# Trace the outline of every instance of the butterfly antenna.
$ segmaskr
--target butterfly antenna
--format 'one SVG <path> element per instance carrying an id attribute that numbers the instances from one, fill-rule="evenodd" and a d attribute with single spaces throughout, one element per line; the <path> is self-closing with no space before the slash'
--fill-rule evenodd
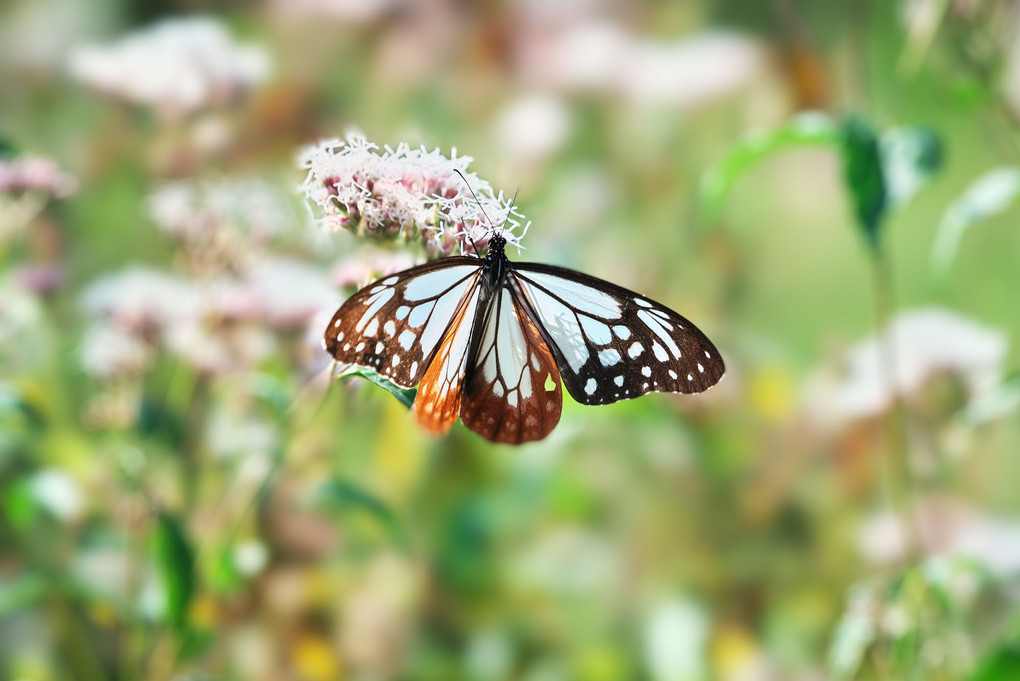
<path id="1" fill-rule="evenodd" d="M 454 171 L 460 176 L 479 208 L 488 225 L 490 230 L 496 230 L 491 220 L 486 213 L 481 203 L 466 177 L 459 169 L 455 168 Z M 467 235 L 478 257 L 481 257 L 476 244 L 469 231 Z"/>

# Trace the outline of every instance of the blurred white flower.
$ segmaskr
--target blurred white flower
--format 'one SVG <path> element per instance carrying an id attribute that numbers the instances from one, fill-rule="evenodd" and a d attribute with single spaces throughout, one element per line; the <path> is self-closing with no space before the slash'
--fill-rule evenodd
<path id="1" fill-rule="evenodd" d="M 128 330 L 143 332 L 165 327 L 172 327 L 197 317 L 201 308 L 201 296 L 195 282 L 151 268 L 134 266 L 115 274 L 108 275 L 86 287 L 81 299 L 83 308 L 91 314 L 106 317 Z"/>
<path id="2" fill-rule="evenodd" d="M 241 415 L 230 409 L 218 408 L 213 410 L 208 421 L 205 440 L 210 451 L 218 457 L 226 458 L 237 457 L 269 457 L 279 445 L 279 434 L 269 423 L 254 417 Z"/>
<path id="3" fill-rule="evenodd" d="M 670 105 L 682 108 L 692 107 L 735 91 L 753 82 L 761 73 L 764 61 L 761 48 L 754 41 L 739 35 L 714 32 L 702 34 L 668 43 L 641 41 L 635 44 L 630 51 L 624 69 L 627 76 L 619 85 L 625 95 L 638 102 Z"/>
<path id="4" fill-rule="evenodd" d="M 901 395 L 913 394 L 930 378 L 943 372 L 959 376 L 973 398 L 995 386 L 999 379 L 1007 348 L 1005 335 L 947 310 L 936 308 L 922 308 L 900 313 L 880 338 L 869 338 L 856 346 L 846 355 L 844 371 L 822 370 L 808 383 L 808 402 L 822 421 L 842 421 L 878 415 L 890 405 L 890 385 Z M 887 374 L 886 354 L 890 341 L 897 373 L 892 381 Z"/>
<path id="5" fill-rule="evenodd" d="M 338 308 L 343 299 L 330 280 L 329 275 L 319 268 L 297 260 L 280 258 L 262 260 L 251 268 L 245 279 L 260 307 L 261 318 L 272 326 L 285 327 L 301 325 L 309 320 L 321 309 L 329 307 Z"/>
<path id="6" fill-rule="evenodd" d="M 254 540 L 249 540 L 236 545 L 233 554 L 234 565 L 243 576 L 254 576 L 263 571 L 268 563 L 269 557 L 269 551 L 264 543 Z"/>
<path id="7" fill-rule="evenodd" d="M 36 503 L 47 510 L 55 517 L 63 521 L 72 521 L 78 519 L 81 515 L 84 505 L 81 492 L 77 483 L 69 476 L 59 469 L 49 468 L 38 472 L 30 479 L 29 488 Z"/>
<path id="8" fill-rule="evenodd" d="M 738 34 L 715 31 L 702 33 L 670 41 L 651 40 L 627 32 L 618 26 L 599 20 L 589 20 L 582 23 L 572 23 L 539 39 L 530 36 L 521 46 L 520 60 L 527 79 L 537 84 L 569 91 L 600 92 L 620 95 L 634 102 L 690 108 L 736 91 L 753 83 L 762 75 L 767 62 L 764 49 L 756 41 Z"/>
<path id="9" fill-rule="evenodd" d="M 359 25 L 368 24 L 399 8 L 399 0 L 272 0 L 272 7 L 288 17 L 305 15 L 339 23 Z"/>
<path id="10" fill-rule="evenodd" d="M 497 118 L 494 128 L 494 136 L 504 156 L 525 162 L 540 161 L 556 153 L 565 143 L 570 133 L 572 125 L 571 113 L 566 103 L 559 98 L 548 94 L 530 94 L 519 97 L 510 102 Z"/>
<path id="11" fill-rule="evenodd" d="M 907 526 L 904 519 L 890 511 L 885 511 L 872 516 L 862 525 L 858 538 L 859 549 L 866 558 L 878 564 L 891 564 L 902 560 L 906 556 L 911 534 L 916 530 L 924 552 L 931 556 L 969 558 L 978 562 L 991 572 L 1003 578 L 1014 578 L 1020 574 L 1020 520 L 992 515 L 944 497 L 927 497 L 919 500 L 915 505 L 916 514 L 913 529 Z"/>
<path id="12" fill-rule="evenodd" d="M 707 648 L 710 623 L 704 608 L 689 599 L 673 598 L 655 604 L 647 616 L 644 627 L 644 655 L 651 679 L 655 681 L 698 681 L 707 677 Z"/>
<path id="13" fill-rule="evenodd" d="M 275 347 L 274 338 L 267 330 L 253 325 L 220 324 L 213 320 L 192 319 L 169 327 L 163 332 L 166 347 L 196 370 L 206 374 L 221 374 L 238 372 L 255 366 L 268 357 Z"/>
<path id="14" fill-rule="evenodd" d="M 81 47 L 72 53 L 70 67 L 73 76 L 96 91 L 124 99 L 134 104 L 150 107 L 166 119 L 179 118 L 209 107 L 230 103 L 267 78 L 270 71 L 270 59 L 262 47 L 235 43 L 223 25 L 211 16 L 168 19 L 126 36 L 111 45 Z"/>
<path id="15" fill-rule="evenodd" d="M 108 322 L 99 322 L 91 327 L 84 335 L 79 350 L 81 364 L 85 372 L 95 377 L 107 379 L 127 375 L 136 375 L 145 371 L 152 361 L 154 354 L 153 346 L 138 336 Z"/>
<path id="16" fill-rule="evenodd" d="M 301 152 L 298 163 L 309 172 L 302 187 L 306 196 L 322 209 L 322 222 L 332 229 L 347 229 L 360 235 L 382 240 L 416 239 L 422 242 L 430 259 L 468 250 L 472 239 L 480 249 L 486 244 L 490 228 L 505 225 L 507 241 L 516 245 L 521 235 L 511 233 L 520 226 L 519 215 L 501 194 L 495 196 L 489 184 L 466 170 L 472 159 L 465 156 L 447 158 L 437 150 L 412 149 L 403 143 L 395 149 L 387 147 L 380 153 L 376 145 L 353 133 L 345 140 L 326 140 Z M 474 194 L 465 185 L 457 171 L 464 174 Z"/>

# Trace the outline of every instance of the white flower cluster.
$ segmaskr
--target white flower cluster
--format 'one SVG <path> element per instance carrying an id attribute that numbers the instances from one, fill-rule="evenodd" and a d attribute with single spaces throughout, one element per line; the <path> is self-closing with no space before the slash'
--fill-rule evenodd
<path id="1" fill-rule="evenodd" d="M 466 156 L 446 157 L 437 150 L 413 149 L 403 143 L 395 149 L 386 146 L 381 153 L 376 145 L 359 136 L 351 135 L 345 140 L 328 140 L 303 150 L 298 161 L 308 173 L 302 188 L 308 198 L 322 209 L 322 222 L 332 229 L 347 229 L 359 235 L 379 240 L 418 239 L 424 244 L 427 256 L 431 259 L 459 252 L 472 252 L 473 245 L 483 249 L 493 228 L 502 228 L 508 242 L 517 245 L 523 233 L 516 235 L 512 232 L 521 226 L 521 216 L 500 192 L 497 196 L 489 184 L 467 169 L 472 159 Z"/>
<path id="2" fill-rule="evenodd" d="M 167 119 L 179 118 L 209 107 L 229 103 L 269 77 L 270 60 L 261 46 L 236 44 L 221 23 L 209 16 L 166 20 L 141 31 L 130 34 L 111 45 L 81 47 L 72 54 L 70 67 L 73 75 L 84 84 L 102 93 L 121 98 L 134 104 L 150 107 Z"/>
<path id="3" fill-rule="evenodd" d="M 181 181 L 163 185 L 148 197 L 149 215 L 160 229 L 184 247 L 192 262 L 192 269 L 220 271 L 224 268 L 236 271 L 244 268 L 257 252 L 273 238 L 285 232 L 293 221 L 290 207 L 283 195 L 275 186 L 261 180 L 224 180 L 217 182 Z"/>
<path id="4" fill-rule="evenodd" d="M 79 353 L 82 366 L 91 375 L 105 379 L 125 375 L 137 375 L 147 370 L 158 350 L 164 350 L 204 373 L 235 372 L 256 365 L 273 350 L 275 341 L 271 330 L 300 328 L 322 309 L 335 309 L 340 297 L 325 272 L 299 261 L 267 257 L 259 260 L 241 275 L 201 281 L 139 266 L 102 278 L 86 289 L 81 305 L 95 321 L 95 330 L 86 336 Z"/>

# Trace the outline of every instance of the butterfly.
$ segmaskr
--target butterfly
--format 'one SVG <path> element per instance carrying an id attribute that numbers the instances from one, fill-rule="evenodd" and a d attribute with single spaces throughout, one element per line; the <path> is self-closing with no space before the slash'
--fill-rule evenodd
<path id="1" fill-rule="evenodd" d="M 537 263 L 511 262 L 505 253 L 506 239 L 498 232 L 492 236 L 485 256 L 449 256 L 379 279 L 356 292 L 336 311 L 324 335 L 324 348 L 338 363 L 369 368 L 401 388 L 419 387 L 412 408 L 418 423 L 433 433 L 447 433 L 459 416 L 466 426 L 492 442 L 518 444 L 545 438 L 559 421 L 562 405 L 561 381 L 575 401 L 588 405 L 606 404 L 652 392 L 699 393 L 718 383 L 725 371 L 724 361 L 710 340 L 685 318 L 655 301 L 611 283 L 569 269 Z"/>

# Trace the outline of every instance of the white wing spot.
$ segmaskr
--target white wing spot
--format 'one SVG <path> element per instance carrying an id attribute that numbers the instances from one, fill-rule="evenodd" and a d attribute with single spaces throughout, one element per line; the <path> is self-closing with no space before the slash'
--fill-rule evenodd
<path id="1" fill-rule="evenodd" d="M 334 323 L 334 327 L 337 328 L 341 325 L 342 320 L 339 317 Z M 337 338 L 342 337 L 342 332 L 341 335 Z"/>
<path id="2" fill-rule="evenodd" d="M 693 376 L 690 374 L 689 373 L 687 377 L 688 381 L 693 381 Z"/>
<path id="3" fill-rule="evenodd" d="M 392 337 L 395 332 L 395 323 L 391 320 L 387 320 L 385 324 L 384 323 L 384 328 L 386 335 Z"/>
<path id="4" fill-rule="evenodd" d="M 350 343 L 346 343 L 344 346 L 343 350 L 347 352 L 350 348 Z"/>
<path id="5" fill-rule="evenodd" d="M 606 345 L 612 341 L 612 335 L 609 327 L 605 324 L 590 317 L 583 315 L 579 315 L 581 326 L 585 334 L 589 340 L 597 345 Z"/>
<path id="6" fill-rule="evenodd" d="M 378 318 L 373 318 L 364 331 L 364 336 L 374 336 L 378 330 Z"/>
<path id="7" fill-rule="evenodd" d="M 621 355 L 615 348 L 608 348 L 599 352 L 599 359 L 602 365 L 606 367 L 616 365 L 621 359 Z"/>
<path id="8" fill-rule="evenodd" d="M 673 380 L 677 379 L 678 377 L 677 373 L 674 370 L 670 369 L 668 373 Z"/>
<path id="9" fill-rule="evenodd" d="M 364 348 L 365 346 L 365 342 L 361 342 L 356 346 L 355 351 L 357 352 L 361 352 Z"/>
<path id="10" fill-rule="evenodd" d="M 647 390 L 649 386 L 649 383 L 645 382 L 643 385 L 643 390 Z"/>
<path id="11" fill-rule="evenodd" d="M 666 351 L 658 342 L 654 342 L 652 348 L 656 358 L 660 361 L 666 361 L 669 357 Z"/>
<path id="12" fill-rule="evenodd" d="M 642 307 L 648 308 L 652 307 L 651 303 L 642 299 L 635 298 L 634 300 L 636 304 Z"/>
<path id="13" fill-rule="evenodd" d="M 391 362 L 394 367 L 398 365 L 400 361 L 400 359 L 399 355 L 394 355 Z"/>
<path id="14" fill-rule="evenodd" d="M 399 281 L 399 276 L 392 276 L 380 282 L 383 285 L 391 286 L 395 284 Z"/>
<path id="15" fill-rule="evenodd" d="M 613 331 L 616 335 L 616 336 L 622 340 L 625 340 L 629 338 L 631 334 L 631 330 L 627 326 L 621 325 L 617 325 L 613 327 Z"/>
<path id="16" fill-rule="evenodd" d="M 540 369 L 540 365 L 539 360 L 536 353 L 532 353 L 531 358 L 531 364 L 534 370 L 537 371 Z"/>
<path id="17" fill-rule="evenodd" d="M 624 377 L 621 375 L 614 378 L 614 383 L 618 386 L 622 386 L 624 381 Z"/>
<path id="18" fill-rule="evenodd" d="M 709 352 L 709 351 L 705 350 L 704 353 L 706 358 L 710 358 L 711 356 Z"/>
<path id="19" fill-rule="evenodd" d="M 398 320 L 402 320 L 406 318 L 410 310 L 410 306 L 400 306 L 396 311 L 395 315 Z"/>
<path id="20" fill-rule="evenodd" d="M 650 367 L 646 366 L 641 369 L 641 371 L 642 375 L 646 377 L 650 377 L 652 372 L 651 371 Z"/>
<path id="21" fill-rule="evenodd" d="M 375 348 L 375 353 L 380 355 L 383 351 L 384 347 L 384 343 L 380 342 L 378 342 Z"/>
<path id="22" fill-rule="evenodd" d="M 337 336 L 336 341 L 338 342 L 344 339 L 345 334 L 344 332 L 340 332 Z"/>
<path id="23" fill-rule="evenodd" d="M 698 362 L 697 366 L 700 373 L 704 373 L 704 368 L 702 364 Z"/>
<path id="24" fill-rule="evenodd" d="M 416 334 L 408 330 L 405 330 L 399 335 L 398 340 L 399 344 L 406 350 L 410 350 L 410 349 L 416 338 Z"/>
<path id="25" fill-rule="evenodd" d="M 410 371 L 410 375 L 412 378 L 416 375 L 418 367 L 418 362 L 413 360 Z"/>
<path id="26" fill-rule="evenodd" d="M 593 378 L 589 378 L 585 385 L 585 394 L 592 395 L 595 391 L 597 387 L 597 381 Z"/>
<path id="27" fill-rule="evenodd" d="M 633 359 L 638 357 L 644 350 L 643 345 L 638 342 L 634 342 L 630 347 L 628 351 L 628 356 Z"/>

